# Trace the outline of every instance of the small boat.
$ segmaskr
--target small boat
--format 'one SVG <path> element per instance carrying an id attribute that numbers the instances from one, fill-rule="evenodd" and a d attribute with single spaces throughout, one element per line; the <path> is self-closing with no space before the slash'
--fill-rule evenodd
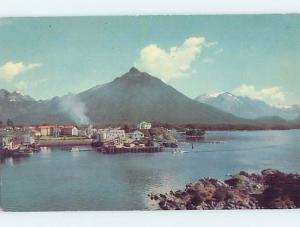
<path id="1" fill-rule="evenodd" d="M 70 151 L 71 152 L 80 152 L 80 151 L 79 147 L 72 147 Z"/>
<path id="2" fill-rule="evenodd" d="M 185 151 L 179 148 L 175 148 L 177 149 L 174 149 L 173 153 L 176 154 L 180 153 L 178 154 L 187 153 L 190 151 Z"/>
<path id="3" fill-rule="evenodd" d="M 20 154 L 26 155 L 27 154 L 33 154 L 33 149 L 29 147 L 25 146 L 24 147 L 20 147 L 16 152 L 15 150 L 14 155 L 15 153 Z"/>
<path id="4" fill-rule="evenodd" d="M 86 151 L 90 151 L 90 148 L 80 147 L 72 147 L 71 150 L 68 151 L 73 152 L 79 152 Z"/>

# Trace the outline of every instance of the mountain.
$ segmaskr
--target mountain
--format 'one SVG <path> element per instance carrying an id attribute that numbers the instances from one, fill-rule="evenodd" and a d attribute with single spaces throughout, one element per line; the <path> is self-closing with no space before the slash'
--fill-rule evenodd
<path id="1" fill-rule="evenodd" d="M 2 101 L 15 102 L 19 102 L 34 101 L 34 99 L 29 96 L 27 96 L 21 93 L 22 92 L 15 91 L 11 93 L 3 89 L 0 89 L 0 100 Z"/>
<path id="2" fill-rule="evenodd" d="M 300 115 L 300 106 L 296 105 L 288 106 L 273 106 L 266 103 L 260 100 L 254 99 L 244 96 L 237 96 L 227 92 L 211 95 L 204 94 L 199 96 L 195 98 L 198 102 L 208 104 L 226 112 L 231 113 L 237 116 L 244 118 L 253 119 L 260 118 L 266 116 L 277 116 L 283 118 L 287 120 L 292 120 L 296 118 L 296 117 Z"/>
<path id="3" fill-rule="evenodd" d="M 27 114 L 32 111 L 32 107 L 36 102 L 35 100 L 28 96 L 23 95 L 19 92 L 13 92 L 11 93 L 1 88 L 0 93 L 0 120 L 5 121 L 8 119 L 14 119 L 19 115 L 23 114 Z"/>
<path id="4" fill-rule="evenodd" d="M 4 121 L 8 118 L 12 119 L 16 124 L 66 123 L 74 122 L 78 124 L 82 124 L 90 122 L 94 124 L 123 123 L 136 123 L 143 120 L 182 124 L 192 123 L 215 124 L 224 123 L 233 124 L 245 123 L 249 121 L 237 117 L 231 114 L 223 112 L 209 105 L 200 103 L 189 98 L 163 82 L 157 78 L 152 76 L 147 73 L 141 72 L 135 68 L 131 68 L 129 72 L 107 84 L 97 86 L 83 92 L 76 94 L 71 94 L 61 97 L 55 97 L 49 100 L 37 101 L 29 97 L 25 96 L 20 97 L 16 94 L 3 91 L 5 98 L 0 100 L 0 120 Z M 16 101 L 10 98 L 16 96 Z"/>
<path id="5" fill-rule="evenodd" d="M 147 73 L 141 72 L 135 68 L 131 68 L 129 72 L 111 82 L 97 88 L 93 88 L 77 95 L 77 96 L 85 105 L 88 111 L 87 112 L 88 117 L 94 122 L 108 123 L 113 122 L 121 123 L 122 122 L 136 123 L 142 120 L 151 121 L 155 121 L 181 124 L 186 123 L 237 123 L 245 121 L 236 117 L 231 114 L 225 113 L 215 108 L 208 105 L 199 103 L 189 98 L 163 82 L 157 78 L 152 76 Z"/>
<path id="6" fill-rule="evenodd" d="M 9 92 L 5 90 L 0 90 L 0 120 L 4 122 L 8 119 L 12 119 L 15 124 L 24 124 L 22 125 L 49 123 L 65 123 L 86 124 L 90 123 L 102 125 L 107 124 L 134 124 L 143 120 L 154 122 L 158 122 L 176 124 L 219 124 L 226 125 L 230 124 L 241 125 L 258 125 L 262 124 L 287 125 L 296 121 L 287 121 L 275 115 L 274 109 L 280 110 L 293 116 L 289 111 L 297 106 L 292 108 L 282 107 L 272 107 L 261 101 L 243 97 L 235 96 L 229 93 L 224 93 L 212 96 L 207 95 L 198 97 L 197 101 L 189 98 L 172 87 L 166 84 L 159 79 L 144 72 L 140 72 L 135 68 L 131 68 L 130 71 L 108 83 L 102 85 L 98 85 L 86 91 L 76 94 L 71 94 L 46 100 L 36 100 L 19 92 Z M 256 120 L 248 120 L 244 118 L 251 118 Z M 241 116 L 237 118 L 234 114 Z"/>

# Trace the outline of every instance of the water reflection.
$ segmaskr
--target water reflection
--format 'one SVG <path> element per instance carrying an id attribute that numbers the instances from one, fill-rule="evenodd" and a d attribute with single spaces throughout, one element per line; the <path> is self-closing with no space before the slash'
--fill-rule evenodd
<path id="1" fill-rule="evenodd" d="M 80 210 L 121 210 L 144 209 L 155 209 L 146 194 L 155 193 L 164 193 L 172 190 L 183 189 L 187 183 L 192 182 L 203 177 L 211 177 L 223 179 L 229 174 L 238 172 L 242 170 L 251 171 L 259 171 L 266 168 L 276 168 L 288 172 L 300 172 L 300 138 L 300 130 L 296 131 L 233 132 L 208 132 L 206 137 L 197 141 L 190 141 L 180 140 L 180 150 L 189 151 L 188 153 L 171 153 L 172 149 L 165 152 L 146 154 L 123 154 L 109 155 L 94 151 L 91 147 L 42 148 L 40 152 L 23 159 L 7 158 L 1 160 L 1 173 L 6 182 L 3 187 L 2 206 L 5 210 L 18 211 Z M 22 165 L 15 164 L 22 161 Z M 12 166 L 15 171 L 10 171 Z"/>
<path id="2" fill-rule="evenodd" d="M 0 160 L 0 164 L 9 165 L 7 166 L 13 167 L 14 165 L 26 160 L 32 156 L 30 155 L 20 155 L 16 156 L 10 155 L 3 155 Z"/>

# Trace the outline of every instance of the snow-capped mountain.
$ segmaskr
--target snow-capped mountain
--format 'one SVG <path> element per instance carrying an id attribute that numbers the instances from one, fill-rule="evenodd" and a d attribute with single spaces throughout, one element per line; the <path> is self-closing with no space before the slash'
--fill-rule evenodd
<path id="1" fill-rule="evenodd" d="M 0 100 L 10 102 L 17 102 L 30 101 L 34 101 L 34 99 L 29 96 L 25 95 L 18 91 L 10 92 L 4 89 L 0 89 Z"/>
<path id="2" fill-rule="evenodd" d="M 237 96 L 228 92 L 223 93 L 209 94 L 204 94 L 199 96 L 194 99 L 200 102 L 208 104 L 222 110 L 223 111 L 228 112 L 240 117 L 253 119 L 262 117 L 267 116 L 278 116 L 283 118 L 287 120 L 292 120 L 300 115 L 300 106 L 298 105 L 282 106 L 284 105 L 270 105 L 263 101 L 255 99 L 252 99 L 246 96 Z"/>

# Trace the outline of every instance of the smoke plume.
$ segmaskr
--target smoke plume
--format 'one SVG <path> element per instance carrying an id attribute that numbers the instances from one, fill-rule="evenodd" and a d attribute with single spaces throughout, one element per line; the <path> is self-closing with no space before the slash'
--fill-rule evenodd
<path id="1" fill-rule="evenodd" d="M 73 121 L 78 125 L 90 124 L 90 120 L 86 114 L 86 107 L 84 103 L 77 97 L 72 94 L 69 94 L 61 98 L 59 105 L 61 110 L 70 116 Z"/>

